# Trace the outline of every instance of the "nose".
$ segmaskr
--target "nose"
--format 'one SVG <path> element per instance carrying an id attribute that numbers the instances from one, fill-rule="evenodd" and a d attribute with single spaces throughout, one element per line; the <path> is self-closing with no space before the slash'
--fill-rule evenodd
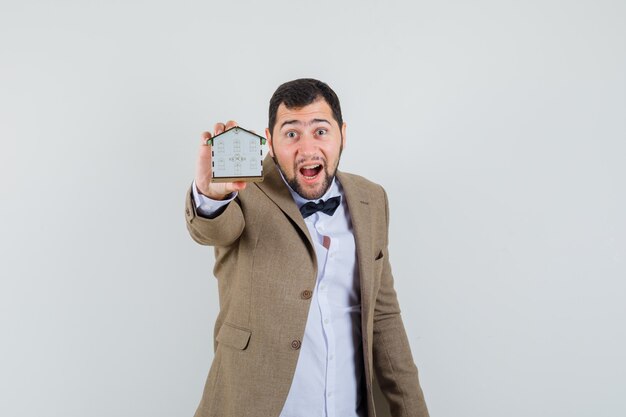
<path id="1" fill-rule="evenodd" d="M 313 156 L 317 154 L 317 145 L 315 139 L 310 135 L 306 134 L 301 137 L 299 141 L 298 140 L 299 146 L 298 153 L 303 157 L 308 157 Z"/>

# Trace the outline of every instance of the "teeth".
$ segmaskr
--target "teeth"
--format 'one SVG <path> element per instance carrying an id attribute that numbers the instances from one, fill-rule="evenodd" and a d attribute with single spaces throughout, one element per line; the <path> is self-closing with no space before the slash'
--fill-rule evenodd
<path id="1" fill-rule="evenodd" d="M 301 170 L 311 170 L 319 168 L 321 168 L 321 164 L 313 164 L 315 165 L 311 165 L 303 166 L 302 165 Z M 304 178 L 308 180 L 310 180 L 316 178 L 318 174 L 314 174 L 316 175 L 310 176 L 303 175 Z"/>

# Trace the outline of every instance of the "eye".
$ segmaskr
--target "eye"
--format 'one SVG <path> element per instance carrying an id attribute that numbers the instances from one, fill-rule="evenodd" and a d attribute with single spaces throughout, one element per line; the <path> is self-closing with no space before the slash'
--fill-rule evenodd
<path id="1" fill-rule="evenodd" d="M 316 130 L 316 135 L 321 136 L 322 136 L 328 133 L 327 129 L 326 129 L 321 128 Z"/>
<path id="2" fill-rule="evenodd" d="M 292 139 L 297 137 L 297 135 L 295 131 L 288 131 L 286 134 L 287 137 Z"/>

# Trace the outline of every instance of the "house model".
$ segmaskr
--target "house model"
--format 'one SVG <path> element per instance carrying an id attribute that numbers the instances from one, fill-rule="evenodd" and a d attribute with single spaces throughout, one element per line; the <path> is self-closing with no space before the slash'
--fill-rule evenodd
<path id="1" fill-rule="evenodd" d="M 263 180 L 263 171 L 262 167 L 263 159 L 263 147 L 267 139 L 240 127 L 234 127 L 206 141 L 212 146 L 212 182 L 219 182 L 246 181 L 255 182 L 259 182 Z"/>

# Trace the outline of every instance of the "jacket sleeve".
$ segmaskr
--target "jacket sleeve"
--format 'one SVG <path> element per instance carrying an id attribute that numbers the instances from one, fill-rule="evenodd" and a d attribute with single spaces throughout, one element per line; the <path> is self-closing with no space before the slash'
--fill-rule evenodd
<path id="1" fill-rule="evenodd" d="M 216 217 L 211 219 L 199 216 L 197 213 L 191 187 L 187 190 L 185 205 L 185 215 L 187 228 L 192 238 L 199 244 L 213 246 L 227 246 L 235 242 L 241 235 L 244 229 L 245 223 L 243 214 L 237 198 L 228 205 L 223 212 Z"/>
<path id="2" fill-rule="evenodd" d="M 400 313 L 399 303 L 393 285 L 393 280 L 388 251 L 388 235 L 389 221 L 387 196 L 383 189 L 385 204 L 385 208 L 387 235 L 383 252 L 383 267 L 380 287 L 377 294 L 374 314 L 373 333 L 373 362 L 379 385 L 389 404 L 391 414 L 395 417 L 425 417 L 429 416 L 418 376 L 418 371 L 413 359 L 407 336 Z"/>

